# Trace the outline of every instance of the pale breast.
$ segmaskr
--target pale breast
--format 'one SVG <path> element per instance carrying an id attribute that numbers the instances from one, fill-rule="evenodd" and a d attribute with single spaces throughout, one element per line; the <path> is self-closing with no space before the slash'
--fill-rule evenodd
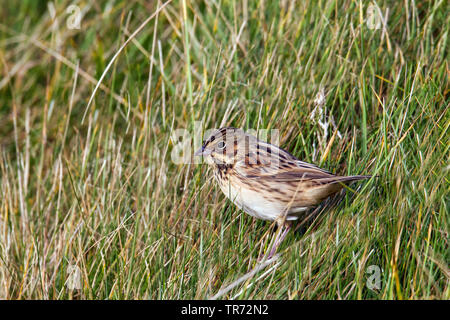
<path id="1" fill-rule="evenodd" d="M 215 177 L 222 191 L 234 204 L 247 213 L 252 216 L 260 219 L 274 221 L 283 213 L 283 205 L 277 201 L 268 199 L 262 196 L 262 194 L 256 190 L 253 190 L 233 181 L 233 178 L 224 178 L 219 172 L 215 172 Z"/>

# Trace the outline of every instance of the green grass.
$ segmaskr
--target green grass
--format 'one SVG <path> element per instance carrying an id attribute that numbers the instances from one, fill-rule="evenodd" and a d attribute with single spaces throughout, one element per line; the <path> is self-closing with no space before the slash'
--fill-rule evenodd
<path id="1" fill-rule="evenodd" d="M 338 174 L 372 174 L 378 177 L 353 186 L 339 205 L 324 212 L 302 233 L 290 233 L 281 247 L 279 263 L 265 268 L 221 297 L 244 299 L 449 299 L 449 124 L 448 2 L 444 1 L 377 1 L 381 11 L 388 14 L 386 29 L 370 29 L 367 23 L 368 1 L 262 1 L 172 1 L 123 49 L 106 74 L 90 106 L 86 108 L 97 81 L 121 45 L 157 9 L 158 1 L 79 1 L 83 14 L 80 30 L 68 29 L 66 9 L 73 1 L 56 1 L 58 25 L 54 27 L 45 1 L 3 2 L 0 13 L 0 299 L 200 299 L 210 297 L 257 266 L 259 255 L 266 251 L 273 234 L 273 224 L 255 220 L 239 210 L 218 190 L 206 165 L 173 163 L 171 155 L 175 145 L 170 136 L 178 129 L 186 129 L 193 135 L 197 120 L 205 130 L 225 124 L 246 129 L 279 129 L 281 146 L 305 161 L 313 162 Z M 70 290 L 66 284 L 75 265 L 81 271 L 82 289 Z M 381 288 L 373 291 L 367 287 L 372 264 L 380 269 Z M 322 89 L 325 97 L 321 115 L 316 103 Z M 326 133 L 319 123 L 329 123 Z"/>

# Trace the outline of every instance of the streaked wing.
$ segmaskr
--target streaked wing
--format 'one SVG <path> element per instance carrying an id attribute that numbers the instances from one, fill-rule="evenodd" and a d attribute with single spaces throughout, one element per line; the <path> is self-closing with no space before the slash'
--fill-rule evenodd
<path id="1" fill-rule="evenodd" d="M 336 176 L 327 171 L 312 164 L 301 161 L 291 154 L 284 150 L 270 144 L 258 141 L 259 145 L 256 152 L 254 152 L 255 148 L 251 148 L 252 151 L 248 153 L 246 157 L 235 164 L 234 169 L 237 174 L 244 178 L 255 179 L 268 179 L 279 182 L 316 180 L 317 179 L 331 178 Z"/>

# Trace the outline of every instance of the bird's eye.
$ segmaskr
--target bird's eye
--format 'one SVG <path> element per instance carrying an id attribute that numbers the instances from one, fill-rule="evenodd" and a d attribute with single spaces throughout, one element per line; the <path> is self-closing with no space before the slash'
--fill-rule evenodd
<path id="1" fill-rule="evenodd" d="M 220 149 L 224 149 L 226 144 L 224 143 L 226 142 L 220 141 L 217 145 L 218 148 Z"/>

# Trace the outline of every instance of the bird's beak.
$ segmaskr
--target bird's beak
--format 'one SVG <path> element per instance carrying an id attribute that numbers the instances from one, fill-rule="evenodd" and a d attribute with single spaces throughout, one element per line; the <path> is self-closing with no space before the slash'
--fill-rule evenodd
<path id="1" fill-rule="evenodd" d="M 206 156 L 212 153 L 211 152 L 211 151 L 202 147 L 201 148 L 197 150 L 194 154 L 194 156 Z"/>

